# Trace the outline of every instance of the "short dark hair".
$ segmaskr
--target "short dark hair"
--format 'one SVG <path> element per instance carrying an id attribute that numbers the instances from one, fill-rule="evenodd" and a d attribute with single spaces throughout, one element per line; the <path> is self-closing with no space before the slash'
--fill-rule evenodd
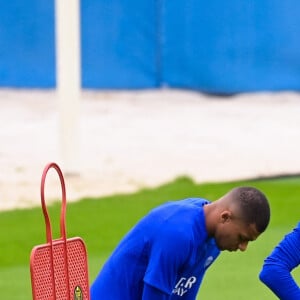
<path id="1" fill-rule="evenodd" d="M 266 229 L 269 223 L 270 219 L 270 207 L 267 199 L 265 195 L 259 190 L 253 187 L 238 187 L 232 190 L 234 202 L 235 200 L 240 210 L 241 216 L 246 224 L 255 224 L 258 232 L 261 233 Z"/>

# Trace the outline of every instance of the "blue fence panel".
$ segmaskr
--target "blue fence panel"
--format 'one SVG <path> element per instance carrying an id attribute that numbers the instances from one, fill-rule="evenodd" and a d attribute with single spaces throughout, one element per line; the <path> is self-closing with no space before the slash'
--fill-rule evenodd
<path id="1" fill-rule="evenodd" d="M 165 41 L 163 47 L 163 80 L 165 84 L 172 87 L 189 88 L 215 93 L 229 93 L 266 90 L 300 90 L 300 26 L 298 26 L 300 18 L 300 2 L 296 0 L 284 1 L 275 0 L 245 1 L 234 0 L 228 1 L 213 0 L 208 2 L 192 0 L 186 1 L 173 0 L 164 2 L 163 16 L 164 22 L 163 34 Z"/>
<path id="2" fill-rule="evenodd" d="M 139 0 L 86 0 L 81 2 L 82 20 L 82 83 L 84 88 L 117 89 L 128 89 L 158 87 L 157 76 L 158 69 L 157 58 L 157 2 L 154 0 L 143 1 Z"/>
<path id="3" fill-rule="evenodd" d="M 153 88 L 165 85 L 178 88 L 193 89 L 214 93 L 230 93 L 269 90 L 300 90 L 300 25 L 300 2 L 296 0 L 251 0 L 247 1 L 233 0 L 226 1 L 214 0 L 208 1 L 191 0 L 187 1 L 171 0 L 83 0 L 81 4 L 81 44 L 82 84 L 83 88 L 101 89 L 130 89 Z M 16 0 L 12 1 L 2 1 L 0 13 L 0 87 L 28 87 L 49 88 L 55 87 L 55 68 L 54 1 L 28 0 Z"/>
<path id="4" fill-rule="evenodd" d="M 47 88 L 55 86 L 55 59 L 54 36 L 54 1 L 26 0 L 15 0 L 13 1 L 2 1 L 0 12 L 0 86 L 7 87 L 15 87 L 34 88 L 38 87 Z"/>

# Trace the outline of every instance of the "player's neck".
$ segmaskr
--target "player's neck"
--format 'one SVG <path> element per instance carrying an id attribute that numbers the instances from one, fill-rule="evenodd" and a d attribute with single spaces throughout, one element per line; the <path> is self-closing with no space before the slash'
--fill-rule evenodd
<path id="1" fill-rule="evenodd" d="M 214 236 L 215 230 L 215 216 L 216 204 L 212 202 L 208 204 L 203 207 L 204 211 L 206 227 L 207 232 L 210 237 Z"/>

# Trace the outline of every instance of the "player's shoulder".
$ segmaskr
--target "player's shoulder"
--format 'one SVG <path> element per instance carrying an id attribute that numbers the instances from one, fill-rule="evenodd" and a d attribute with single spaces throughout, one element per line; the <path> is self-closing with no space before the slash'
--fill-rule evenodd
<path id="1" fill-rule="evenodd" d="M 175 201 L 172 202 L 176 205 L 187 206 L 187 207 L 192 206 L 202 207 L 207 204 L 211 202 L 210 201 L 206 199 L 197 197 L 190 197 L 188 198 L 183 199 Z"/>
<path id="2" fill-rule="evenodd" d="M 293 234 L 298 235 L 296 236 L 300 237 L 300 221 L 295 228 L 293 230 Z"/>
<path id="3" fill-rule="evenodd" d="M 156 207 L 149 212 L 152 213 L 159 213 L 165 211 L 174 211 L 188 209 L 202 208 L 202 207 L 207 204 L 211 202 L 210 201 L 203 198 L 197 198 L 193 197 L 195 198 L 187 198 L 176 200 L 170 200 Z"/>
<path id="4" fill-rule="evenodd" d="M 300 221 L 291 231 L 286 234 L 282 240 L 279 245 L 279 247 L 283 249 L 284 248 L 288 249 L 288 248 L 297 246 L 298 248 L 300 245 Z"/>

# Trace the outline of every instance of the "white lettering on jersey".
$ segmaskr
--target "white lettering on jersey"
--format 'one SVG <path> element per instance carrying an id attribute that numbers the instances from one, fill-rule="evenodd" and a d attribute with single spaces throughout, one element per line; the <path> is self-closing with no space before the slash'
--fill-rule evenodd
<path id="1" fill-rule="evenodd" d="M 192 276 L 188 278 L 182 277 L 181 277 L 175 286 L 175 287 L 172 292 L 172 293 L 177 295 L 179 296 L 183 296 L 188 290 L 192 288 L 193 284 L 197 281 L 197 278 L 194 276 Z"/>

